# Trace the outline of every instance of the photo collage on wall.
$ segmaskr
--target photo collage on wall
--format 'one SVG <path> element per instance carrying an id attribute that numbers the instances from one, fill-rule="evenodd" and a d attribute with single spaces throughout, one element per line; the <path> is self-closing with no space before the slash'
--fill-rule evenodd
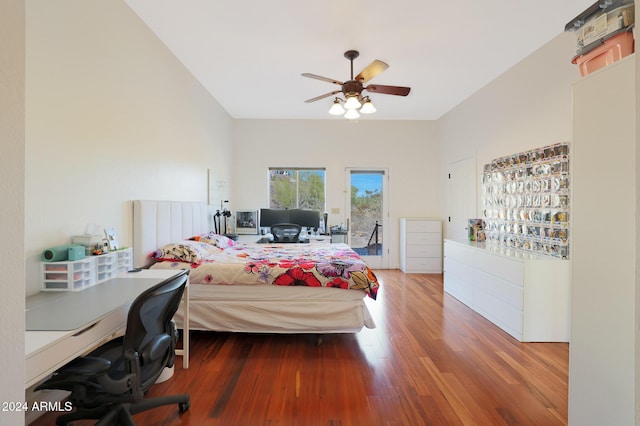
<path id="1" fill-rule="evenodd" d="M 496 159 L 484 165 L 482 177 L 482 204 L 485 236 L 488 245 L 511 248 L 565 259 L 569 259 L 569 144 L 561 143 Z"/>

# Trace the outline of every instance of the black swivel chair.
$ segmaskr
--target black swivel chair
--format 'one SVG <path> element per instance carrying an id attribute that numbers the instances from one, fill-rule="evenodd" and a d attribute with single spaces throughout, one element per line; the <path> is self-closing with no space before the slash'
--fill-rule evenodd
<path id="1" fill-rule="evenodd" d="M 100 419 L 96 425 L 109 425 L 114 424 L 135 425 L 131 415 L 164 405 L 178 404 L 180 414 L 190 408 L 189 394 L 144 399 L 144 394 L 156 381 L 165 367 L 173 366 L 178 334 L 172 319 L 178 308 L 186 285 L 188 274 L 186 269 L 179 276 L 168 279 L 140 294 L 131 305 L 128 315 L 125 335 L 104 344 L 85 357 L 77 358 L 54 373 L 50 379 L 40 385 L 36 389 L 58 389 L 71 391 L 69 399 L 77 410 L 56 418 L 56 425 L 65 425 L 74 420 L 83 419 Z"/>
<path id="2" fill-rule="evenodd" d="M 271 225 L 271 233 L 274 238 L 274 242 L 285 243 L 298 243 L 300 234 L 302 229 L 300 225 L 291 223 L 282 223 L 278 224 Z"/>

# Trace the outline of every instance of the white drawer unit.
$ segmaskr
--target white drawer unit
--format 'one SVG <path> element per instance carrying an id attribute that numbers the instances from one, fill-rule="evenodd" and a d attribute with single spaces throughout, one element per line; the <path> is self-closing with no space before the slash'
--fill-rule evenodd
<path id="1" fill-rule="evenodd" d="M 95 275 L 95 263 L 93 258 L 87 258 L 75 261 L 41 262 L 41 290 L 46 291 L 79 291 L 95 284 L 96 280 Z"/>
<path id="2" fill-rule="evenodd" d="M 442 273 L 442 226 L 441 221 L 437 219 L 421 218 L 400 218 L 400 267 L 403 272 L 408 273 Z"/>
<path id="3" fill-rule="evenodd" d="M 90 256 L 80 260 L 74 261 L 41 262 L 41 291 L 79 291 L 112 278 L 119 272 L 125 272 L 133 268 L 133 252 L 131 248 L 127 248 L 96 256 Z"/>
<path id="4" fill-rule="evenodd" d="M 97 281 L 100 282 L 113 278 L 117 272 L 117 252 L 110 252 L 95 257 L 96 261 L 96 273 Z"/>
<path id="5" fill-rule="evenodd" d="M 490 245 L 444 240 L 444 291 L 462 302 L 520 341 L 531 342 L 568 342 L 570 334 L 570 262 L 566 260 L 517 251 L 504 251 L 503 247 L 493 251 Z"/>
<path id="6" fill-rule="evenodd" d="M 133 253 L 132 248 L 127 248 L 115 251 L 117 258 L 116 262 L 118 263 L 116 268 L 118 273 L 122 272 L 126 272 L 133 269 Z"/>

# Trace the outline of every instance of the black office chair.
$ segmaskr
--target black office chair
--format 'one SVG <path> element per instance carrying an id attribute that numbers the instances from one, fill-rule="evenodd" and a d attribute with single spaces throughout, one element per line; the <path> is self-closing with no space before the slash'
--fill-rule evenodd
<path id="1" fill-rule="evenodd" d="M 60 416 L 56 419 L 56 425 L 65 425 L 74 420 L 83 419 L 100 419 L 95 425 L 109 425 L 114 424 L 135 425 L 131 415 L 164 405 L 178 404 L 180 414 L 190 408 L 189 394 L 144 399 L 144 394 L 154 384 L 165 368 L 173 366 L 178 332 L 172 319 L 178 308 L 187 282 L 188 269 L 175 276 L 145 291 L 137 297 L 129 309 L 125 335 L 108 342 L 84 357 L 77 358 L 54 373 L 50 379 L 40 385 L 35 389 L 58 389 L 71 391 L 69 399 L 77 410 Z"/>
<path id="2" fill-rule="evenodd" d="M 282 223 L 278 224 L 271 225 L 271 232 L 274 238 L 274 242 L 287 243 L 295 243 L 299 242 L 299 236 L 301 232 L 301 226 L 297 224 L 289 223 Z"/>

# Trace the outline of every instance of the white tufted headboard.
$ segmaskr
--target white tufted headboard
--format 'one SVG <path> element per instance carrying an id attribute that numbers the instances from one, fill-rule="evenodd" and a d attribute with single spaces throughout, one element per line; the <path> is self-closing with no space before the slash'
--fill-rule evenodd
<path id="1" fill-rule="evenodd" d="M 206 203 L 198 202 L 159 201 L 134 200 L 133 205 L 133 242 L 134 266 L 143 267 L 152 264 L 152 259 L 148 256 L 158 248 L 166 244 L 180 241 L 196 235 L 203 234 L 211 230 L 209 209 Z"/>

